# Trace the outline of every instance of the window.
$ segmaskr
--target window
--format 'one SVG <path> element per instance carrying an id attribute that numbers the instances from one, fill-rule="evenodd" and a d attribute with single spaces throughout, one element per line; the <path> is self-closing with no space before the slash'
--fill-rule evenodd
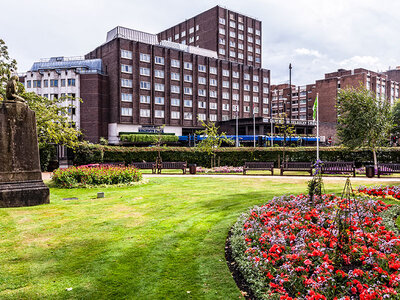
<path id="1" fill-rule="evenodd" d="M 187 107 L 192 107 L 192 100 L 184 100 L 184 106 Z"/>
<path id="2" fill-rule="evenodd" d="M 198 91 L 198 95 L 201 96 L 206 96 L 206 90 L 204 89 L 199 89 Z"/>
<path id="3" fill-rule="evenodd" d="M 248 33 L 253 33 L 253 28 L 252 27 L 248 27 Z"/>
<path id="4" fill-rule="evenodd" d="M 246 80 L 250 80 L 250 75 L 246 73 L 244 75 L 244 79 Z"/>
<path id="5" fill-rule="evenodd" d="M 226 23 L 224 18 L 219 18 L 219 23 L 223 25 L 227 24 Z"/>
<path id="6" fill-rule="evenodd" d="M 140 109 L 140 117 L 150 117 L 150 110 L 148 109 Z"/>
<path id="7" fill-rule="evenodd" d="M 58 81 L 57 79 L 54 79 L 50 80 L 50 87 L 58 87 Z M 74 82 L 73 86 L 75 86 L 75 78 L 74 80 L 73 78 Z M 73 79 L 68 79 L 71 80 Z"/>
<path id="8" fill-rule="evenodd" d="M 132 116 L 132 108 L 121 108 L 121 115 L 124 116 Z"/>
<path id="9" fill-rule="evenodd" d="M 180 99 L 176 98 L 171 98 L 171 106 L 180 106 Z"/>
<path id="10" fill-rule="evenodd" d="M 217 86 L 217 80 L 215 79 L 210 78 L 210 85 L 213 86 Z"/>
<path id="11" fill-rule="evenodd" d="M 248 84 L 244 84 L 244 90 L 246 91 L 250 91 L 250 85 Z"/>
<path id="12" fill-rule="evenodd" d="M 217 74 L 217 68 L 215 67 L 210 67 L 209 69 L 209 73 L 212 74 Z"/>
<path id="13" fill-rule="evenodd" d="M 121 85 L 122 87 L 126 87 L 131 88 L 132 86 L 132 80 L 126 79 L 121 79 Z"/>
<path id="14" fill-rule="evenodd" d="M 246 102 L 250 102 L 250 96 L 248 95 L 244 95 L 244 101 Z"/>
<path id="15" fill-rule="evenodd" d="M 154 99 L 154 103 L 157 104 L 163 105 L 164 103 L 164 97 L 155 97 Z"/>
<path id="16" fill-rule="evenodd" d="M 187 120 L 192 120 L 192 113 L 189 112 L 185 112 L 184 115 L 184 119 Z"/>
<path id="17" fill-rule="evenodd" d="M 196 41 L 198 41 L 199 40 L 199 36 L 196 36 Z"/>
<path id="18" fill-rule="evenodd" d="M 233 89 L 239 89 L 240 85 L 238 84 L 240 83 L 234 82 L 232 84 Z"/>
<path id="19" fill-rule="evenodd" d="M 253 92 L 258 92 L 259 91 L 259 87 L 255 85 L 253 87 Z"/>
<path id="20" fill-rule="evenodd" d="M 121 72 L 126 73 L 132 73 L 132 67 L 131 65 L 127 65 L 121 64 Z"/>
<path id="21" fill-rule="evenodd" d="M 186 31 L 184 31 L 181 33 L 181 37 L 185 37 L 186 35 Z"/>
<path id="22" fill-rule="evenodd" d="M 236 57 L 236 52 L 234 51 L 230 51 L 230 57 Z"/>
<path id="23" fill-rule="evenodd" d="M 180 61 L 179 60 L 171 59 L 171 67 L 181 68 L 180 67 Z"/>
<path id="24" fill-rule="evenodd" d="M 164 118 L 164 110 L 156 110 L 154 111 L 155 113 L 155 118 Z"/>
<path id="25" fill-rule="evenodd" d="M 238 112 L 239 110 L 239 106 L 237 105 L 232 105 L 232 111 L 234 112 Z"/>
<path id="26" fill-rule="evenodd" d="M 51 100 L 56 99 L 58 99 L 58 94 L 50 94 L 50 98 Z"/>
<path id="27" fill-rule="evenodd" d="M 257 47 L 258 48 L 255 48 L 256 55 L 257 54 L 261 54 L 261 49 Z"/>
<path id="28" fill-rule="evenodd" d="M 67 80 L 68 86 L 75 86 L 75 79 L 69 79 Z"/>
<path id="29" fill-rule="evenodd" d="M 269 101 L 268 97 L 264 97 L 263 99 L 263 103 L 266 104 L 270 103 L 269 102 Z"/>
<path id="30" fill-rule="evenodd" d="M 162 91 L 163 93 L 164 89 L 164 84 L 156 83 L 155 82 L 154 87 L 155 91 Z"/>
<path id="31" fill-rule="evenodd" d="M 132 52 L 130 51 L 121 49 L 121 58 L 132 59 Z"/>
<path id="32" fill-rule="evenodd" d="M 175 34 L 175 40 L 179 39 L 179 33 L 177 34 Z"/>
<path id="33" fill-rule="evenodd" d="M 198 84 L 206 84 L 206 78 L 204 77 L 198 77 Z"/>
<path id="34" fill-rule="evenodd" d="M 261 35 L 261 34 L 260 30 L 256 29 L 255 33 L 256 31 L 256 35 Z"/>
<path id="35" fill-rule="evenodd" d="M 239 78 L 240 77 L 239 72 L 235 71 L 232 71 L 232 77 L 235 78 Z"/>
<path id="36" fill-rule="evenodd" d="M 266 87 L 263 88 L 263 93 L 268 94 L 269 93 L 269 89 Z"/>
<path id="37" fill-rule="evenodd" d="M 238 24 L 238 29 L 240 30 L 244 30 L 244 28 L 243 24 Z"/>
<path id="38" fill-rule="evenodd" d="M 225 45 L 225 39 L 221 38 L 219 38 L 219 44 L 224 45 Z"/>
<path id="39" fill-rule="evenodd" d="M 192 63 L 188 62 L 184 62 L 184 69 L 191 70 L 192 70 Z"/>
<path id="40" fill-rule="evenodd" d="M 224 55 L 225 55 L 226 51 L 225 53 L 225 49 L 220 48 L 219 50 L 219 54 Z"/>
<path id="41" fill-rule="evenodd" d="M 66 85 L 66 80 L 65 79 L 61 79 L 61 87 L 65 87 Z"/>
<path id="42" fill-rule="evenodd" d="M 48 98 L 48 94 L 43 94 L 43 97 Z"/>
<path id="43" fill-rule="evenodd" d="M 216 98 L 217 98 L 217 91 L 209 91 L 209 97 Z"/>
<path id="44" fill-rule="evenodd" d="M 225 99 L 229 100 L 230 96 L 229 98 L 229 93 L 225 92 L 222 93 L 222 98 Z"/>
<path id="45" fill-rule="evenodd" d="M 252 43 L 253 42 L 253 38 L 249 36 L 248 37 L 248 42 Z"/>
<path id="46" fill-rule="evenodd" d="M 238 34 L 238 38 L 239 40 L 243 40 L 244 39 L 244 35 L 242 34 Z"/>
<path id="47" fill-rule="evenodd" d="M 260 45 L 261 43 L 260 39 L 256 39 L 255 42 L 257 45 Z"/>
<path id="48" fill-rule="evenodd" d="M 236 23 L 234 21 L 230 21 L 230 27 L 235 28 L 236 28 Z"/>
<path id="49" fill-rule="evenodd" d="M 260 57 L 256 57 L 255 60 L 257 63 L 260 63 L 261 61 Z"/>
<path id="50" fill-rule="evenodd" d="M 269 81 L 269 78 L 267 77 L 263 77 L 263 83 L 267 83 L 268 85 Z"/>
<path id="51" fill-rule="evenodd" d="M 253 101 L 254 103 L 258 103 L 259 101 L 259 97 L 257 96 L 253 96 Z"/>
<path id="52" fill-rule="evenodd" d="M 47 79 L 43 81 L 43 85 L 44 87 L 48 87 L 48 80 Z M 28 86 L 30 89 L 31 85 L 31 83 L 29 80 L 28 82 Z"/>
<path id="53" fill-rule="evenodd" d="M 121 96 L 121 101 L 130 102 L 132 102 L 132 94 L 122 93 Z"/>
<path id="54" fill-rule="evenodd" d="M 140 103 L 145 103 L 149 104 L 150 102 L 150 96 L 146 95 L 140 95 Z"/>
<path id="55" fill-rule="evenodd" d="M 175 80 L 179 81 L 180 79 L 180 74 L 178 73 L 171 73 L 171 80 Z"/>
<path id="56" fill-rule="evenodd" d="M 206 114 L 200 114 L 202 113 L 198 114 L 198 119 L 204 121 L 206 120 Z"/>
<path id="57" fill-rule="evenodd" d="M 209 104 L 209 108 L 212 109 L 216 110 L 217 108 L 217 103 L 210 102 Z"/>
<path id="58" fill-rule="evenodd" d="M 255 114 L 259 112 L 259 107 L 253 107 L 253 113 Z"/>
<path id="59" fill-rule="evenodd" d="M 239 59 L 243 59 L 244 55 L 243 57 L 243 53 L 238 53 L 238 57 Z"/>
<path id="60" fill-rule="evenodd" d="M 190 37 L 189 39 L 189 43 L 193 43 L 194 41 L 194 37 Z"/>
<path id="61" fill-rule="evenodd" d="M 155 64 L 165 65 L 164 64 L 164 58 L 163 57 L 155 56 Z"/>
<path id="62" fill-rule="evenodd" d="M 33 80 L 33 88 L 40 88 L 41 86 L 41 80 Z"/>
<path id="63" fill-rule="evenodd" d="M 230 19 L 234 20 L 235 18 L 234 14 L 231 13 L 230 15 Z"/>
<path id="64" fill-rule="evenodd" d="M 242 50 L 244 49 L 244 45 L 242 43 L 238 43 L 238 48 Z"/>
<path id="65" fill-rule="evenodd" d="M 210 114 L 209 116 L 209 120 L 215 122 L 217 121 L 217 115 L 215 114 Z"/>
<path id="66" fill-rule="evenodd" d="M 248 50 L 249 52 L 253 52 L 253 47 L 252 46 L 248 46 Z"/>
<path id="67" fill-rule="evenodd" d="M 250 113 L 250 107 L 248 106 L 244 106 L 244 112 L 248 113 L 249 111 Z"/>
<path id="68" fill-rule="evenodd" d="M 225 35 L 225 29 L 221 28 L 219 28 L 219 33 L 223 35 Z"/>
<path id="69" fill-rule="evenodd" d="M 198 71 L 201 72 L 206 72 L 206 66 L 204 65 L 198 65 Z"/>
<path id="70" fill-rule="evenodd" d="M 204 101 L 198 101 L 198 107 L 201 108 L 205 109 L 206 107 L 206 102 Z"/>
<path id="71" fill-rule="evenodd" d="M 160 70 L 154 70 L 154 76 L 158 78 L 164 78 L 164 71 Z"/>
<path id="72" fill-rule="evenodd" d="M 187 82 L 192 82 L 192 75 L 185 74 L 184 77 L 184 81 Z"/>
<path id="73" fill-rule="evenodd" d="M 229 81 L 223 81 L 222 84 L 223 87 L 228 88 L 229 88 Z"/>
<path id="74" fill-rule="evenodd" d="M 196 25 L 196 31 L 200 30 L 199 29 L 199 25 Z"/>
<path id="75" fill-rule="evenodd" d="M 233 100 L 238 101 L 239 99 L 239 94 L 233 94 L 232 97 Z"/>
<path id="76" fill-rule="evenodd" d="M 149 68 L 145 68 L 141 67 L 140 70 L 140 75 L 145 76 L 150 76 L 150 70 Z"/>
<path id="77" fill-rule="evenodd" d="M 253 56 L 248 55 L 250 56 L 248 56 L 248 61 L 253 61 Z"/>
<path id="78" fill-rule="evenodd" d="M 140 61 L 145 62 L 150 62 L 150 55 L 148 54 L 140 53 Z"/>
<path id="79" fill-rule="evenodd" d="M 150 82 L 145 81 L 141 81 L 140 83 L 140 87 L 141 89 L 145 89 L 150 90 Z"/>
<path id="80" fill-rule="evenodd" d="M 228 77 L 229 77 L 230 73 L 229 75 L 229 70 L 227 70 L 223 69 L 222 71 L 222 75 Z"/>
<path id="81" fill-rule="evenodd" d="M 195 33 L 194 32 L 194 27 L 191 27 L 189 30 L 189 34 Z"/>
<path id="82" fill-rule="evenodd" d="M 188 95 L 192 95 L 192 88 L 188 87 L 184 87 L 184 94 Z"/>
<path id="83" fill-rule="evenodd" d="M 229 111 L 229 104 L 225 103 L 223 103 L 222 106 L 222 110 L 227 111 Z"/>
<path id="84" fill-rule="evenodd" d="M 171 93 L 180 93 L 180 87 L 175 85 L 171 85 Z"/>
<path id="85" fill-rule="evenodd" d="M 263 108 L 263 114 L 266 114 L 267 116 L 268 112 L 268 108 Z"/>
<path id="86" fill-rule="evenodd" d="M 171 111 L 171 119 L 179 119 L 180 117 L 180 112 L 178 111 Z"/>
<path id="87" fill-rule="evenodd" d="M 230 31 L 230 35 L 229 33 L 230 37 L 235 38 L 236 37 L 236 33 L 232 31 Z"/>

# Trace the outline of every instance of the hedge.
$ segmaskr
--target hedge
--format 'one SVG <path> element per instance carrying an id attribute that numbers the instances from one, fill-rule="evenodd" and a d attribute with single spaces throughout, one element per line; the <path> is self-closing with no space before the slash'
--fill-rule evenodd
<path id="1" fill-rule="evenodd" d="M 93 163 L 112 162 L 124 162 L 128 164 L 132 162 L 151 161 L 156 161 L 159 149 L 163 161 L 185 161 L 205 167 L 210 167 L 210 157 L 207 153 L 200 151 L 196 148 L 180 147 L 126 147 L 94 145 L 79 146 L 75 151 L 74 164 L 81 165 Z M 222 167 L 224 165 L 235 166 L 243 166 L 245 161 L 274 161 L 277 167 L 278 157 L 282 160 L 284 148 L 280 147 L 272 148 L 265 147 L 261 148 L 239 148 L 228 147 L 216 149 L 217 159 Z M 347 149 L 339 147 L 324 147 L 320 149 L 320 159 L 324 161 L 355 161 L 357 167 L 372 163 L 373 157 L 371 151 L 367 150 L 348 151 Z M 315 161 L 316 157 L 316 147 L 294 147 L 285 149 L 286 159 L 290 161 Z M 400 163 L 400 148 L 383 148 L 377 153 L 378 161 L 388 163 Z"/>
<path id="2" fill-rule="evenodd" d="M 157 135 L 141 134 L 124 134 L 119 136 L 122 142 L 141 143 L 146 143 L 150 144 L 158 142 L 157 141 L 158 137 Z M 174 135 L 161 135 L 161 141 L 162 143 L 173 142 L 177 142 L 179 141 L 179 137 Z"/>

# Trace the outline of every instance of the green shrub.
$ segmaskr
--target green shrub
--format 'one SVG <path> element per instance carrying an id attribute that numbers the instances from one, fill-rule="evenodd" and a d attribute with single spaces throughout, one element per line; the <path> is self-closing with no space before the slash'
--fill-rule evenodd
<path id="1" fill-rule="evenodd" d="M 39 143 L 39 147 L 40 163 L 41 171 L 44 172 L 49 171 L 53 171 L 48 169 L 51 162 L 57 161 L 57 152 L 56 145 L 52 144 Z"/>
<path id="2" fill-rule="evenodd" d="M 158 139 L 158 135 L 142 134 L 122 134 L 124 135 L 120 135 L 120 140 L 124 142 L 139 143 L 146 143 L 151 144 L 156 143 Z M 174 135 L 161 135 L 161 143 L 177 142 L 179 141 L 179 137 Z"/>
<path id="3" fill-rule="evenodd" d="M 160 150 L 163 161 L 185 161 L 189 163 L 196 163 L 198 166 L 209 167 L 211 162 L 210 157 L 206 152 L 200 151 L 196 148 L 180 147 L 126 147 L 94 145 L 85 145 L 76 149 L 74 163 L 76 165 L 81 165 L 93 163 L 112 162 L 124 162 L 128 164 L 132 162 L 143 161 L 156 161 L 158 149 Z M 219 161 L 221 166 L 227 165 L 232 166 L 243 166 L 245 161 L 274 161 L 277 168 L 278 156 L 282 163 L 283 151 L 283 147 L 241 148 L 225 147 L 216 150 L 216 161 Z M 347 149 L 339 147 L 325 147 L 320 149 L 320 159 L 323 161 L 355 161 L 357 167 L 372 163 L 372 152 L 368 150 L 347 151 Z M 316 159 L 316 147 L 295 147 L 285 149 L 285 156 L 289 161 L 308 162 L 314 162 Z M 378 162 L 385 162 L 400 163 L 400 148 L 382 148 L 378 153 Z"/>
<path id="4" fill-rule="evenodd" d="M 59 169 L 55 170 L 52 179 L 57 186 L 65 188 L 93 186 L 105 184 L 109 185 L 112 184 L 126 184 L 140 181 L 142 178 L 142 173 L 135 168 L 131 167 L 103 166 L 92 167 L 84 166 L 79 167 L 72 167 L 65 169 Z"/>

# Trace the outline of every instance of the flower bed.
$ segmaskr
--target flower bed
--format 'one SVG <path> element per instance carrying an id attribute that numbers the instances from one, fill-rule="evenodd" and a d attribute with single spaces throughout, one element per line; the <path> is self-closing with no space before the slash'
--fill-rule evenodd
<path id="1" fill-rule="evenodd" d="M 400 200 L 400 186 L 389 186 L 369 187 L 361 186 L 359 187 L 358 188 L 358 192 L 370 196 L 386 198 L 392 198 L 396 200 Z"/>
<path id="2" fill-rule="evenodd" d="M 206 173 L 210 174 L 217 173 L 221 173 L 225 174 L 230 173 L 243 173 L 243 167 L 221 166 L 223 167 L 205 168 L 201 167 L 197 167 L 196 169 L 197 173 Z"/>
<path id="3" fill-rule="evenodd" d="M 333 195 L 322 195 L 314 205 L 306 195 L 278 197 L 260 207 L 255 207 L 241 217 L 233 228 L 230 240 L 234 259 L 254 294 L 260 299 L 372 299 L 395 298 L 399 290 L 400 274 L 400 237 L 386 228 L 380 214 L 393 209 L 381 201 L 367 198 L 359 201 L 351 201 L 349 206 L 343 200 Z M 338 231 L 339 225 L 346 220 L 343 213 L 350 207 L 352 212 L 349 225 L 346 230 Z M 347 243 L 343 243 L 343 233 L 347 234 Z"/>
<path id="4" fill-rule="evenodd" d="M 58 169 L 54 171 L 52 179 L 57 186 L 65 188 L 80 187 L 101 185 L 122 184 L 127 184 L 137 182 L 142 179 L 142 173 L 133 167 L 126 167 L 106 165 L 101 166 L 101 165 L 96 166 L 90 165 L 92 166 L 86 166 L 72 167 L 64 169 Z"/>

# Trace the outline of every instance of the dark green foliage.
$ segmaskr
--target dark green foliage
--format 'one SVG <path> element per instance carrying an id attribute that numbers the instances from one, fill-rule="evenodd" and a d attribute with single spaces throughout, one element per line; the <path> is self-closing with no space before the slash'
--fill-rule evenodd
<path id="1" fill-rule="evenodd" d="M 142 143 L 153 144 L 157 142 L 158 135 L 142 134 L 122 134 L 124 135 L 120 135 L 120 140 L 123 142 L 138 143 Z M 161 143 L 177 142 L 179 141 L 179 137 L 174 135 L 161 135 Z"/>
<path id="2" fill-rule="evenodd" d="M 49 169 L 49 166 L 51 162 L 57 161 L 57 152 L 56 145 L 52 144 L 48 144 L 41 143 L 40 145 L 39 143 L 40 164 L 42 172 L 49 171 L 53 171 Z"/>
<path id="3" fill-rule="evenodd" d="M 199 166 L 210 167 L 210 160 L 207 152 L 200 151 L 196 148 L 178 147 L 124 147 L 93 145 L 85 145 L 78 147 L 75 151 L 74 165 L 82 165 L 91 163 L 112 162 L 123 162 L 128 163 L 140 161 L 156 161 L 159 150 L 163 161 L 186 161 L 189 163 L 195 163 Z M 279 155 L 282 161 L 283 148 L 279 147 L 267 148 L 231 148 L 220 148 L 216 151 L 216 155 L 220 160 L 220 165 L 239 166 L 243 166 L 245 161 L 274 161 L 276 167 Z M 347 149 L 339 147 L 320 148 L 320 157 L 322 161 L 355 161 L 357 167 L 367 164 L 371 164 L 372 155 L 370 150 L 363 149 L 351 151 Z M 316 151 L 315 147 L 285 148 L 286 156 L 289 161 L 308 162 L 314 162 L 316 158 Z M 377 154 L 380 162 L 400 163 L 400 149 L 396 148 L 381 148 Z"/>

